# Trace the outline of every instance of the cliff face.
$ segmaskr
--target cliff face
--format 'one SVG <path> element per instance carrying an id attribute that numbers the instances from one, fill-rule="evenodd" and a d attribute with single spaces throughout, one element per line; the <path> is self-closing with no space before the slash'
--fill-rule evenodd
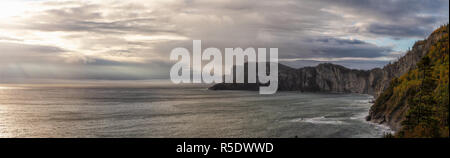
<path id="1" fill-rule="evenodd" d="M 443 34 L 432 34 L 425 40 L 419 41 L 415 43 L 410 51 L 409 51 L 402 57 L 397 61 L 391 64 L 389 64 L 382 68 L 382 70 L 373 69 L 372 72 L 375 73 L 374 76 L 380 77 L 378 81 L 379 83 L 375 85 L 373 96 L 377 97 L 385 90 L 387 89 L 391 80 L 396 77 L 399 77 L 404 74 L 410 70 L 415 68 L 417 63 L 427 53 L 431 46 L 437 42 L 441 38 Z"/>
<path id="2" fill-rule="evenodd" d="M 382 68 L 377 68 L 370 70 L 359 70 L 349 69 L 339 65 L 329 64 L 331 63 L 320 64 L 315 67 L 307 67 L 296 69 L 279 64 L 279 82 L 278 91 L 294 91 L 317 92 L 355 93 L 360 93 L 373 95 L 376 99 L 382 92 L 388 88 L 390 82 L 393 78 L 398 77 L 414 68 L 417 63 L 426 53 L 430 46 L 438 40 L 443 35 L 434 34 L 425 40 L 416 42 L 410 51 L 409 51 L 397 61 Z M 258 83 L 254 84 L 243 83 L 239 84 L 233 83 L 220 83 L 209 88 L 212 90 L 258 90 L 259 85 Z"/>
<path id="3" fill-rule="evenodd" d="M 409 113 L 410 106 L 420 104 L 413 100 L 422 97 L 424 94 L 424 87 L 421 87 L 424 79 L 423 70 L 421 70 L 416 66 L 418 62 L 424 60 L 421 58 L 425 57 L 429 59 L 431 63 L 428 67 L 432 73 L 429 74 L 425 77 L 429 77 L 434 80 L 431 85 L 425 87 L 433 89 L 431 97 L 435 99 L 431 109 L 439 109 L 439 107 L 447 108 L 447 110 L 439 110 L 434 113 L 442 113 L 434 118 L 438 118 L 444 116 L 442 120 L 448 120 L 448 24 L 433 32 L 428 39 L 422 41 L 416 42 L 412 50 L 397 62 L 386 66 L 383 70 L 384 75 L 382 80 L 382 84 L 376 85 L 379 90 L 375 104 L 371 107 L 367 120 L 378 123 L 386 124 L 398 132 L 402 127 L 402 122 L 407 119 L 406 115 Z M 447 129 L 448 127 L 448 121 L 440 121 L 444 123 L 447 122 Z M 441 112 L 447 112 L 446 116 Z M 421 117 L 420 114 L 414 117 Z"/>
<path id="4" fill-rule="evenodd" d="M 395 62 L 387 65 L 382 68 L 377 68 L 370 70 L 355 70 L 346 68 L 342 66 L 327 63 L 319 65 L 315 67 L 307 67 L 296 69 L 279 64 L 279 82 L 278 91 L 285 91 L 325 92 L 350 93 L 360 93 L 373 95 L 379 103 L 374 105 L 370 110 L 370 114 L 366 119 L 378 123 L 387 124 L 395 130 L 401 129 L 401 123 L 404 119 L 409 107 L 405 105 L 392 106 L 380 101 L 379 95 L 389 95 L 393 89 L 389 87 L 392 80 L 401 76 L 416 68 L 416 64 L 422 59 L 437 42 L 443 38 L 448 38 L 448 31 L 435 31 L 426 39 L 415 43 L 411 50 L 406 53 L 405 55 Z M 221 83 L 213 86 L 209 89 L 216 90 L 259 90 L 259 83 L 253 84 L 244 83 L 240 84 Z"/>
<path id="5" fill-rule="evenodd" d="M 325 64 L 321 64 L 315 67 L 306 67 L 298 69 L 295 69 L 279 64 L 278 85 L 278 90 L 283 91 L 325 92 L 334 92 L 357 93 L 366 93 L 373 92 L 373 86 L 369 79 L 370 71 L 358 70 L 353 70 L 337 65 L 327 63 Z M 259 85 L 258 83 L 252 84 L 244 83 L 240 84 L 232 83 L 219 83 L 210 88 L 212 90 L 258 90 Z"/>
<path id="6" fill-rule="evenodd" d="M 296 70 L 293 74 L 283 75 L 279 76 L 279 89 L 282 90 L 309 91 L 307 92 L 334 92 L 357 93 L 368 93 L 372 89 L 366 77 L 370 74 L 369 71 L 357 70 L 353 70 L 346 68 L 342 66 L 330 64 L 321 64 L 315 67 L 307 67 Z M 293 81 L 295 82 L 288 82 Z"/>
<path id="7" fill-rule="evenodd" d="M 359 70 L 351 69 L 338 65 L 328 63 L 320 64 L 314 67 L 307 67 L 296 69 L 280 64 L 279 63 L 278 84 L 278 90 L 283 91 L 321 92 L 344 93 L 357 93 L 370 94 L 376 97 L 387 88 L 391 79 L 398 76 L 412 68 L 421 56 L 420 51 L 411 51 L 405 56 L 395 63 L 387 65 L 383 69 L 378 68 L 370 70 Z M 212 90 L 259 90 L 259 83 L 219 83 L 209 88 Z M 246 68 L 247 65 L 243 66 Z"/>

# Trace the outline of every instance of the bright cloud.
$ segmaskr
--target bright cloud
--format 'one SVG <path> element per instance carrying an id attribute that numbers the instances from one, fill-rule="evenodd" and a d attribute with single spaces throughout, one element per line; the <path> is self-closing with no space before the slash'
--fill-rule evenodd
<path id="1" fill-rule="evenodd" d="M 407 45 L 418 39 L 422 39 L 441 24 L 448 23 L 448 0 L 401 0 L 397 1 L 361 0 L 287 0 L 280 1 L 240 0 L 231 1 L 225 0 L 210 1 L 206 0 L 131 0 L 127 1 L 111 0 L 102 1 L 84 0 L 80 1 L 66 0 L 26 0 L 12 1 L 0 0 L 0 82 L 17 78 L 96 79 L 140 79 L 167 78 L 170 66 L 168 55 L 174 47 L 191 47 L 193 39 L 202 40 L 205 49 L 210 46 L 219 48 L 232 47 L 278 47 L 281 60 L 292 66 L 305 66 L 322 62 L 333 62 L 351 67 L 361 67 L 356 65 L 362 63 L 366 64 L 365 68 L 380 66 L 398 57 L 407 49 Z"/>

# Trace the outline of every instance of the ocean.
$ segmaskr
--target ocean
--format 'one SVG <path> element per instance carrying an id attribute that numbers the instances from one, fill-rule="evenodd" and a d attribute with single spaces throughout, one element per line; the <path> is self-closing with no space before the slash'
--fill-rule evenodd
<path id="1" fill-rule="evenodd" d="M 34 86 L 0 86 L 0 137 L 120 137 L 179 138 L 206 137 L 233 138 L 240 137 L 263 138 L 271 137 L 280 138 L 333 138 L 382 137 L 384 132 L 388 132 L 389 128 L 376 124 L 366 122 L 364 118 L 368 115 L 372 97 L 368 95 L 358 94 L 333 94 L 290 92 L 278 92 L 273 95 L 261 95 L 256 91 L 216 91 L 208 90 L 206 86 L 177 86 L 169 85 L 115 86 Z"/>

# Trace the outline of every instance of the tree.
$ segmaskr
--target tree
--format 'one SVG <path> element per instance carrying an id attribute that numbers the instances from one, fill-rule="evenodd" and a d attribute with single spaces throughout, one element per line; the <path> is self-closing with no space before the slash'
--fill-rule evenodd
<path id="1" fill-rule="evenodd" d="M 417 64 L 420 75 L 419 74 L 419 78 L 421 82 L 418 92 L 415 96 L 409 98 L 410 109 L 406 115 L 406 119 L 403 123 L 405 130 L 403 134 L 411 136 L 432 137 L 439 137 L 439 123 L 438 119 L 434 117 L 435 110 L 435 106 L 437 103 L 433 97 L 433 92 L 436 87 L 436 80 L 432 74 L 433 66 L 430 57 L 426 56 Z"/>

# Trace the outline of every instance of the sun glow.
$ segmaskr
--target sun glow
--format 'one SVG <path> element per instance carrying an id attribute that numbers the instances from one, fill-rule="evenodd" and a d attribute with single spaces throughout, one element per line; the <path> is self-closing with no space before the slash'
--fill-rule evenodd
<path id="1" fill-rule="evenodd" d="M 0 19 L 9 18 L 16 16 L 22 15 L 27 9 L 23 3 L 19 2 L 1 1 L 0 2 Z"/>
<path id="2" fill-rule="evenodd" d="M 0 86 L 0 90 L 11 89 L 13 88 L 10 87 L 4 87 Z"/>

